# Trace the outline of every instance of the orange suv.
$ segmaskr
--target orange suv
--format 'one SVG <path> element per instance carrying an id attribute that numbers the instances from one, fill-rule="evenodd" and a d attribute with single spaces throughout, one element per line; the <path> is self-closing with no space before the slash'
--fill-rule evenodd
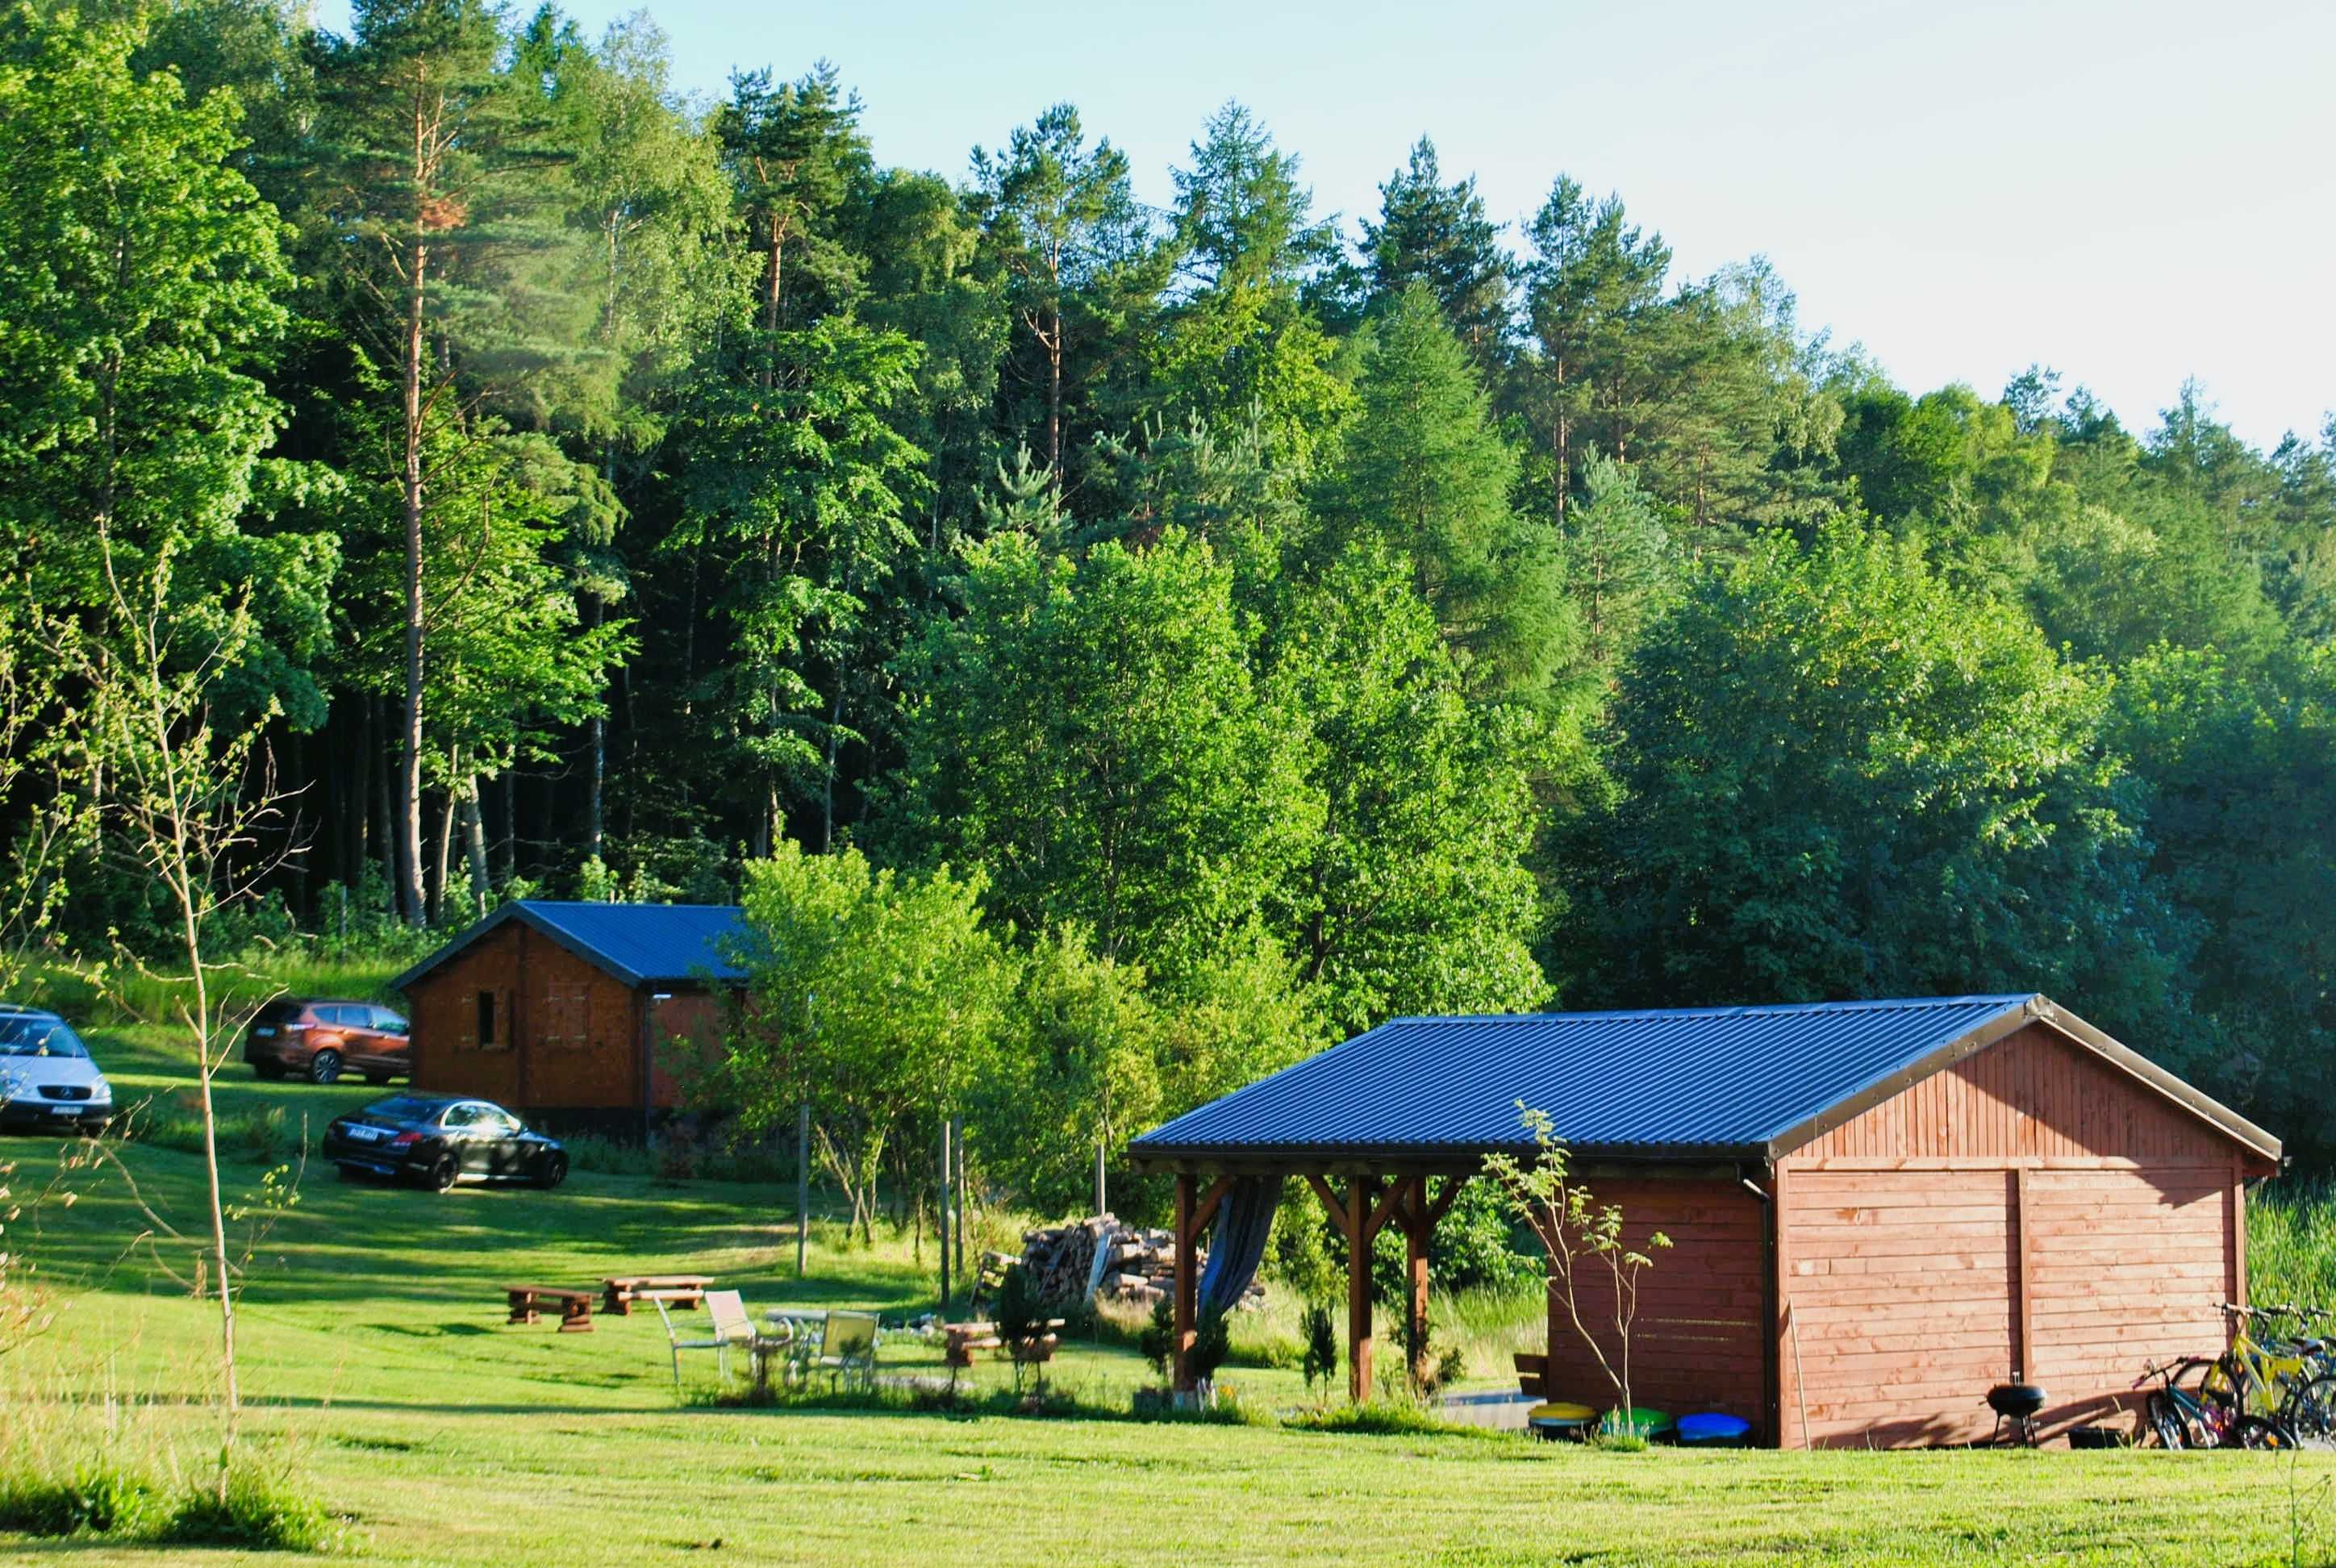
<path id="1" fill-rule="evenodd" d="M 375 1083 L 410 1076 L 410 1032 L 406 1019 L 387 1008 L 360 1001 L 284 998 L 268 1004 L 255 1016 L 245 1037 L 244 1057 L 260 1078 L 273 1080 L 297 1074 L 313 1084 L 331 1084 L 347 1071 Z"/>

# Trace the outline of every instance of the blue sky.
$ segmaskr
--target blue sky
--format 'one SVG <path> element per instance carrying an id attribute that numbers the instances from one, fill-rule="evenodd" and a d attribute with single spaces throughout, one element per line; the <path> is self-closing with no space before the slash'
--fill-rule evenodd
<path id="1" fill-rule="evenodd" d="M 2243 436 L 2266 445 L 2290 427 L 2314 433 L 2336 400 L 2336 2 L 1990 4 L 1990 0 L 1628 4 L 1284 5 L 1197 0 L 1141 7 L 995 0 L 982 5 L 753 4 L 751 0 L 657 0 L 683 87 L 718 94 L 733 64 L 795 73 L 825 57 L 863 94 L 879 158 L 962 177 L 968 153 L 1062 98 L 1131 154 L 1142 196 L 1160 203 L 1202 119 L 1230 96 L 1248 103 L 1303 161 L 1321 208 L 1354 219 L 1422 131 L 1435 137 L 1447 174 L 1475 170 L 1494 217 L 1514 221 L 1536 207 L 1559 170 L 1622 197 L 1693 273 L 1764 253 L 1799 296 L 1803 326 L 1861 344 L 1895 379 L 1916 391 L 1960 379 L 1990 393 L 2034 359 L 2092 387 L 2131 424 L 2146 425 L 2193 374 Z M 567 0 L 594 31 L 634 0 Z M 347 0 L 323 0 L 319 22 L 342 25 Z"/>

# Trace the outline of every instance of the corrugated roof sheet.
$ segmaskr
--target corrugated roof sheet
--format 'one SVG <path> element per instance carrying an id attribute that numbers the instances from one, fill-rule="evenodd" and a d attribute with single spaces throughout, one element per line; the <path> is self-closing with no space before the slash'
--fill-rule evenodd
<path id="1" fill-rule="evenodd" d="M 722 943 L 743 930 L 742 911 L 735 905 L 644 904 L 527 900 L 504 905 L 391 982 L 399 990 L 505 922 L 518 919 L 629 984 L 733 982 L 745 979 L 745 972 L 723 956 Z"/>
<path id="2" fill-rule="evenodd" d="M 1770 1141 L 2038 999 L 2026 994 L 1724 1008 L 1396 1019 L 1182 1116 L 1133 1142 L 1132 1154 L 1367 1152 L 1428 1154 L 1527 1147 L 1516 1102 L 1548 1112 L 1567 1145 L 1621 1154 L 1723 1155 L 1765 1151 Z"/>

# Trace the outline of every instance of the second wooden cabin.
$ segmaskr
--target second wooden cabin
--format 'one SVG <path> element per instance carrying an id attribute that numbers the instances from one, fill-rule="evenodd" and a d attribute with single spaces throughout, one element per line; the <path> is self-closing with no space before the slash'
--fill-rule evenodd
<path id="1" fill-rule="evenodd" d="M 602 903 L 527 900 L 505 904 L 391 982 L 410 1002 L 413 1086 L 418 1090 L 489 1099 L 550 1125 L 637 1135 L 677 1099 L 669 1049 L 676 1039 L 706 1046 L 718 1038 L 725 1000 L 745 979 L 727 953 L 742 920 L 737 906 Z"/>

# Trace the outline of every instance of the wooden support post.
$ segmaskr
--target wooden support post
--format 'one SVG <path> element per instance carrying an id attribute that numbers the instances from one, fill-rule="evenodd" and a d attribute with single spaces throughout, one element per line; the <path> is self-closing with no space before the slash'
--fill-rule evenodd
<path id="1" fill-rule="evenodd" d="M 1426 1176 L 1410 1177 L 1408 1196 L 1399 1217 L 1406 1233 L 1408 1294 L 1406 1321 L 1411 1376 L 1415 1390 L 1426 1386 L 1430 1370 L 1428 1336 L 1429 1245 L 1435 1222 L 1426 1199 Z"/>
<path id="2" fill-rule="evenodd" d="M 2235 1306 L 2248 1305 L 2246 1256 L 2246 1212 L 2245 1169 L 2243 1162 L 2234 1156 L 2227 1205 L 2225 1284 L 2225 1300 Z"/>
<path id="3" fill-rule="evenodd" d="M 1195 1387 L 1189 1369 L 1189 1353 L 1196 1337 L 1198 1284 L 1193 1230 L 1195 1202 L 1195 1177 L 1190 1173 L 1179 1173 L 1175 1179 L 1175 1259 L 1173 1320 L 1173 1387 L 1180 1394 Z"/>
<path id="4" fill-rule="evenodd" d="M 1369 1399 L 1373 1386 L 1371 1263 L 1375 1178 L 1358 1175 L 1351 1180 L 1345 1217 L 1348 1251 L 1348 1263 L 1349 1391 L 1352 1401 L 1361 1403 Z"/>
<path id="5" fill-rule="evenodd" d="M 2035 1248 L 2029 1169 L 2023 1165 L 2013 1172 L 2015 1185 L 2014 1194 L 2018 1236 L 2016 1260 L 2018 1273 L 2017 1297 L 2018 1346 L 2012 1361 L 2015 1381 L 2038 1383 L 2043 1375 L 2036 1354 L 2033 1290 Z"/>
<path id="6" fill-rule="evenodd" d="M 1799 1382 L 1792 1312 L 1790 1236 L 1786 1168 L 1776 1166 L 1769 1186 L 1774 1231 L 1772 1296 L 1775 1316 L 1771 1326 L 1777 1368 L 1777 1404 L 1775 1415 L 1775 1445 L 1779 1448 L 1809 1446 L 1809 1427 Z M 1555 1346 L 1555 1310 L 1552 1306 L 1552 1346 Z M 1797 1443 L 1795 1439 L 1794 1415 L 1797 1415 Z"/>

